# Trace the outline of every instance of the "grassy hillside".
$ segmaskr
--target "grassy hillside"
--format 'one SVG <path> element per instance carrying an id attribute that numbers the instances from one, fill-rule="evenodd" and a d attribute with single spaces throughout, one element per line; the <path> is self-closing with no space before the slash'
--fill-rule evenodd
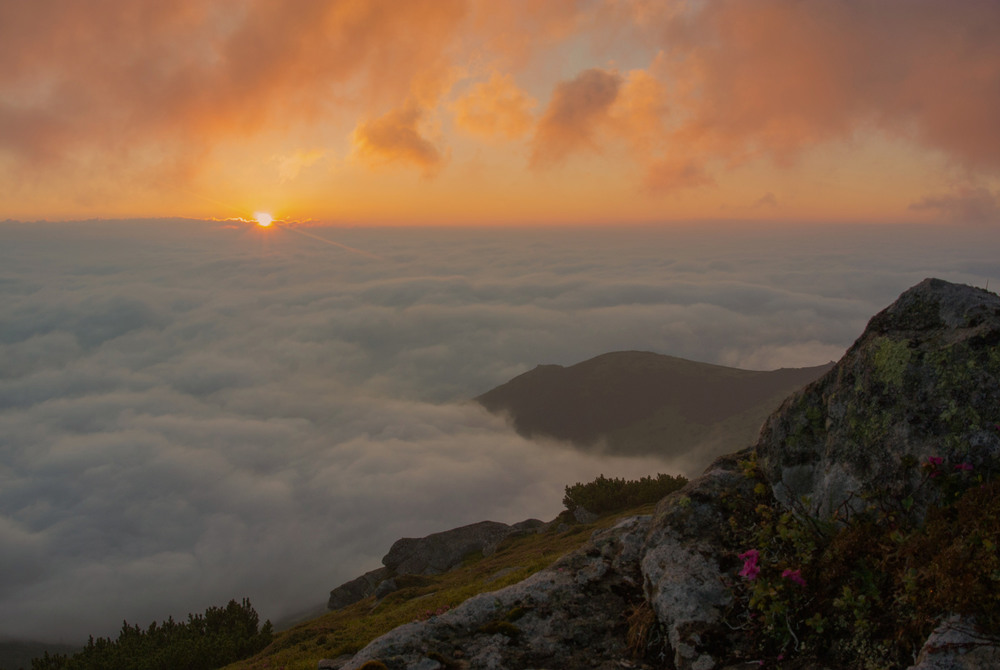
<path id="1" fill-rule="evenodd" d="M 490 411 L 508 414 L 516 430 L 524 436 L 547 436 L 572 442 L 583 447 L 602 447 L 613 453 L 630 455 L 649 454 L 678 457 L 698 448 L 707 463 L 712 456 L 752 442 L 762 422 L 790 393 L 818 378 L 833 365 L 768 371 L 751 371 L 697 362 L 648 352 L 631 351 L 608 353 L 572 366 L 541 365 L 475 398 Z"/>
<path id="2" fill-rule="evenodd" d="M 543 533 L 507 538 L 491 556 L 472 555 L 460 568 L 438 576 L 406 576 L 396 580 L 403 587 L 377 603 L 370 598 L 338 611 L 330 612 L 280 633 L 272 644 L 254 657 L 228 666 L 228 670 L 259 670 L 281 668 L 288 670 L 314 670 L 319 660 L 355 652 L 377 637 L 404 623 L 425 618 L 456 606 L 473 595 L 502 588 L 515 583 L 548 566 L 561 556 L 583 545 L 594 530 L 611 526 L 623 516 L 652 512 L 654 505 L 649 504 L 602 518 L 593 524 L 573 524 L 561 533 L 553 526 Z"/>

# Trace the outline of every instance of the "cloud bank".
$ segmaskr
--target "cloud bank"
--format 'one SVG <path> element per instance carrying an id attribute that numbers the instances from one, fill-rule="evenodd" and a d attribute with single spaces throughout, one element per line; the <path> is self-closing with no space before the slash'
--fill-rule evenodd
<path id="1" fill-rule="evenodd" d="M 1000 274 L 996 240 L 976 230 L 866 229 L 793 234 L 785 230 L 651 229 L 491 230 L 311 228 L 309 233 L 345 246 L 331 246 L 283 229 L 171 220 L 122 223 L 0 224 L 5 243 L 0 251 L 0 558 L 0 634 L 72 640 L 115 633 L 123 618 L 142 625 L 248 595 L 265 617 L 277 618 L 322 603 L 329 589 L 373 566 L 397 537 L 420 535 L 488 518 L 508 522 L 559 512 L 563 486 L 601 474 L 634 477 L 658 471 L 698 472 L 705 464 L 586 457 L 560 445 L 529 443 L 466 400 L 540 363 L 570 364 L 612 350 L 645 349 L 711 362 L 762 369 L 817 364 L 839 357 L 875 311 L 928 274 L 980 284 Z"/>

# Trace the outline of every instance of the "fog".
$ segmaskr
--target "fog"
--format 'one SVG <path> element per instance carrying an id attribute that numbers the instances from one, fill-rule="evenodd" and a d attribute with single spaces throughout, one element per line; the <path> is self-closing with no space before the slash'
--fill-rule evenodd
<path id="1" fill-rule="evenodd" d="M 485 519 L 512 523 L 532 516 L 548 520 L 560 511 L 563 486 L 602 474 L 635 477 L 660 471 L 695 475 L 708 463 L 604 458 L 579 453 L 563 444 L 529 442 L 467 400 L 541 363 L 571 364 L 608 351 L 635 349 L 754 369 L 815 365 L 839 358 L 874 314 L 928 275 L 981 286 L 1000 285 L 1000 245 L 992 231 L 978 228 L 690 226 L 686 227 L 453 229 L 252 227 L 235 222 L 163 221 L 0 224 L 0 635 L 75 642 L 117 632 L 123 619 L 142 625 L 248 596 L 262 616 L 276 619 L 324 603 L 329 589 L 375 566 L 392 542 Z"/>

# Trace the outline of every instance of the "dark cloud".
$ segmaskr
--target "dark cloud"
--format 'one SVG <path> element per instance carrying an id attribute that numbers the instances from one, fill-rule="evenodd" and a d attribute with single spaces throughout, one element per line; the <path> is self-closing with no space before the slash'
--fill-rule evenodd
<path id="1" fill-rule="evenodd" d="M 811 232 L 761 228 L 468 230 L 312 228 L 315 234 L 375 255 L 376 259 L 281 230 L 229 229 L 205 223 L 175 222 L 3 225 L 0 253 L 0 435 L 0 634 L 81 638 L 88 634 L 113 634 L 123 619 L 144 624 L 248 595 L 265 617 L 275 617 L 322 603 L 331 587 L 375 566 L 392 541 L 489 518 L 509 522 L 558 512 L 564 485 L 603 474 L 637 477 L 657 470 L 696 473 L 704 464 L 586 458 L 560 445 L 528 443 L 466 400 L 540 363 L 570 364 L 609 350 L 646 349 L 710 362 L 758 368 L 816 364 L 839 357 L 875 312 L 926 275 L 980 284 L 1000 274 L 996 240 L 977 229 L 863 228 Z"/>
<path id="2" fill-rule="evenodd" d="M 594 68 L 583 71 L 574 79 L 559 83 L 553 92 L 551 100 L 538 124 L 532 143 L 531 164 L 536 167 L 549 165 L 560 162 L 573 153 L 583 150 L 597 150 L 598 145 L 596 136 L 601 126 L 609 121 L 609 112 L 618 95 L 624 79 L 617 73 Z"/>

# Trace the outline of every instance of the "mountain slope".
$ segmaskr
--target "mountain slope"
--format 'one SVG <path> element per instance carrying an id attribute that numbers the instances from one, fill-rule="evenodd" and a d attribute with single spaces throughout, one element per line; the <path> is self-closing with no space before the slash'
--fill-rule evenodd
<path id="1" fill-rule="evenodd" d="M 719 449 L 731 450 L 734 444 L 751 444 L 765 419 L 788 394 L 815 380 L 832 367 L 833 363 L 815 367 L 764 371 L 751 371 L 697 362 L 649 352 L 629 351 L 605 354 L 571 366 L 541 365 L 479 396 L 474 399 L 491 412 L 507 414 L 518 433 L 528 437 L 544 436 L 569 441 L 585 448 L 605 448 L 611 453 L 632 455 L 647 454 L 676 457 L 698 448 L 706 453 L 705 461 Z"/>
<path id="2" fill-rule="evenodd" d="M 788 398 L 768 420 L 755 445 L 716 460 L 702 476 L 659 502 L 654 515 L 636 515 L 593 535 L 586 546 L 516 585 L 474 597 L 438 616 L 397 628 L 372 642 L 341 666 L 346 670 L 375 666 L 396 668 L 509 667 L 621 668 L 644 664 L 688 670 L 759 667 L 944 670 L 1000 667 L 1000 443 L 1000 297 L 984 290 L 925 279 L 876 316 L 834 369 Z"/>

